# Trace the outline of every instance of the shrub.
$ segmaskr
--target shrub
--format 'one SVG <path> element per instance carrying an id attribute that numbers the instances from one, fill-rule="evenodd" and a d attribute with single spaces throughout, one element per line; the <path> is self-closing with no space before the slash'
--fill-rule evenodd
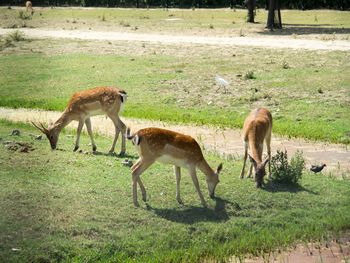
<path id="1" fill-rule="evenodd" d="M 25 40 L 24 33 L 18 30 L 17 30 L 13 32 L 8 34 L 6 37 L 6 39 L 11 40 L 9 41 L 17 42 Z"/>
<path id="2" fill-rule="evenodd" d="M 297 184 L 299 180 L 302 176 L 302 171 L 304 167 L 305 163 L 302 152 L 298 150 L 291 159 L 290 165 L 288 161 L 287 151 L 277 151 L 277 154 L 271 158 L 271 180 L 279 183 L 292 184 Z"/>
<path id="3" fill-rule="evenodd" d="M 19 14 L 18 17 L 23 20 L 30 20 L 32 18 L 31 15 L 27 14 L 21 10 L 20 12 L 19 10 Z"/>
<path id="4" fill-rule="evenodd" d="M 248 80 L 249 79 L 256 79 L 255 74 L 254 76 L 254 71 L 250 70 L 248 71 L 247 71 L 244 77 Z"/>

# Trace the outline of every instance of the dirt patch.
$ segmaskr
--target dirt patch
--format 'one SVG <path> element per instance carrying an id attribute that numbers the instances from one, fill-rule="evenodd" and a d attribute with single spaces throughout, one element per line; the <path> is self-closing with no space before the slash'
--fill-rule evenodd
<path id="1" fill-rule="evenodd" d="M 11 151 L 17 151 L 23 153 L 28 153 L 34 150 L 33 146 L 31 144 L 23 142 L 9 141 L 4 141 L 3 143 L 5 146 L 5 148 Z"/>
<path id="2" fill-rule="evenodd" d="M 303 244 L 299 244 L 293 248 L 285 251 L 278 251 L 265 256 L 266 257 L 257 257 L 247 258 L 242 261 L 237 258 L 233 258 L 228 261 L 234 263 L 238 262 L 251 263 L 263 263 L 267 262 L 274 263 L 282 263 L 286 262 L 297 263 L 317 263 L 321 262 L 326 263 L 344 263 L 349 262 L 350 258 L 350 246 L 349 237 L 344 237 L 340 239 L 327 242 L 322 242 Z"/>
<path id="3" fill-rule="evenodd" d="M 229 159 L 241 159 L 244 150 L 240 130 L 198 126 L 184 125 L 177 125 L 156 121 L 143 120 L 127 118 L 122 118 L 126 124 L 133 131 L 146 127 L 154 126 L 170 129 L 193 136 L 202 146 L 205 150 L 214 152 Z M 301 139 L 289 139 L 273 135 L 272 140 L 272 150 L 274 154 L 278 150 L 287 150 L 289 156 L 291 156 L 298 150 L 302 150 L 308 168 L 313 164 L 327 163 L 327 167 L 321 172 L 325 174 L 330 173 L 335 176 L 345 177 L 350 174 L 350 152 L 347 146 L 334 144 L 308 142 Z M 47 123 L 53 122 L 60 116 L 61 112 L 25 109 L 18 109 L 0 108 L 0 119 L 7 119 L 11 121 L 29 122 L 31 121 Z M 112 121 L 104 116 L 96 116 L 92 118 L 92 124 L 94 132 L 109 136 L 114 136 L 114 127 Z M 76 129 L 77 124 L 73 122 L 67 127 L 71 129 Z"/>
<path id="4" fill-rule="evenodd" d="M 289 39 L 275 36 L 271 37 L 221 37 L 199 36 L 164 35 L 156 34 L 146 34 L 122 32 L 96 31 L 68 30 L 51 30 L 22 28 L 21 31 L 23 32 L 28 36 L 34 38 L 64 38 L 73 39 L 96 40 L 126 41 L 160 43 L 163 44 L 200 44 L 226 46 L 243 46 L 273 48 L 287 48 L 313 50 L 335 50 L 350 51 L 350 41 L 337 40 L 333 41 L 308 40 L 304 39 Z M 0 35 L 3 35 L 13 31 L 13 29 L 0 29 Z"/>
<path id="5" fill-rule="evenodd" d="M 278 251 L 265 256 L 265 257 L 250 258 L 246 258 L 243 262 L 247 263 L 263 263 L 267 262 L 274 263 L 290 262 L 305 263 L 321 262 L 328 263 L 344 263 L 349 262 L 350 258 L 350 241 L 349 237 L 346 233 L 342 238 L 336 240 L 313 243 L 303 244 L 299 244 L 292 248 L 286 251 Z M 228 262 L 242 262 L 238 258 L 234 258 Z"/>

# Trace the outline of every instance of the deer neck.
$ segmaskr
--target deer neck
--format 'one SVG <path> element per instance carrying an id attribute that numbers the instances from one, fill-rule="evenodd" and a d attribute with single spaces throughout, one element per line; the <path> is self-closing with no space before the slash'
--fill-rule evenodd
<path id="1" fill-rule="evenodd" d="M 198 168 L 205 174 L 207 179 L 213 179 L 215 175 L 215 173 L 211 167 L 209 165 L 203 157 L 203 160 L 198 164 Z"/>
<path id="2" fill-rule="evenodd" d="M 59 132 L 65 127 L 72 121 L 70 118 L 69 114 L 66 110 L 60 117 L 53 125 L 51 129 L 56 131 Z"/>
<path id="3" fill-rule="evenodd" d="M 260 145 L 257 143 L 253 141 L 250 141 L 250 145 L 249 146 L 251 150 L 252 156 L 256 162 L 258 164 L 262 163 L 262 155 L 261 157 L 259 153 L 259 149 Z"/>

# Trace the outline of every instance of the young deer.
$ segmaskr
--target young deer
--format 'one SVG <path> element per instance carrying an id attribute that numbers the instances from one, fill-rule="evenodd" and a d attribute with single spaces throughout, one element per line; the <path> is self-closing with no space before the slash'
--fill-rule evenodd
<path id="1" fill-rule="evenodd" d="M 77 136 L 74 151 L 78 150 L 79 146 L 80 136 L 84 124 L 84 122 L 91 140 L 93 152 L 97 149 L 94 141 L 92 132 L 90 116 L 106 114 L 113 122 L 115 127 L 115 134 L 112 146 L 109 152 L 113 154 L 120 131 L 122 135 L 121 154 L 125 153 L 125 140 L 126 125 L 119 119 L 119 114 L 126 100 L 127 96 L 126 92 L 117 88 L 111 87 L 98 87 L 95 88 L 75 93 L 70 99 L 66 108 L 62 115 L 55 123 L 46 128 L 40 122 L 40 127 L 32 122 L 33 125 L 46 135 L 49 140 L 52 149 L 55 149 L 58 141 L 59 135 L 62 129 L 74 120 L 79 122 L 77 132 Z"/>
<path id="2" fill-rule="evenodd" d="M 26 4 L 26 12 L 28 12 L 30 10 L 32 16 L 34 14 L 34 10 L 32 6 L 32 2 L 30 1 L 26 1 L 25 6 Z"/>
<path id="3" fill-rule="evenodd" d="M 169 130 L 158 128 L 145 128 L 140 130 L 131 136 L 130 134 L 130 130 L 127 131 L 127 138 L 133 142 L 137 149 L 140 157 L 138 161 L 132 167 L 132 177 L 133 201 L 135 206 L 139 206 L 137 199 L 137 183 L 139 184 L 142 194 L 143 201 L 146 201 L 146 191 L 140 177 L 140 175 L 156 161 L 174 165 L 174 170 L 176 178 L 176 200 L 182 205 L 182 201 L 180 195 L 180 180 L 181 178 L 180 167 L 187 168 L 189 171 L 193 182 L 203 206 L 208 206 L 200 190 L 195 168 L 199 168 L 206 176 L 207 185 L 210 198 L 214 198 L 215 189 L 219 181 L 218 176 L 222 168 L 222 164 L 220 164 L 215 172 L 207 163 L 197 142 L 192 137 Z"/>
<path id="4" fill-rule="evenodd" d="M 244 178 L 244 173 L 248 150 L 248 146 L 250 149 L 253 156 L 249 155 L 252 164 L 251 164 L 248 177 L 251 177 L 252 170 L 252 166 L 254 165 L 255 171 L 255 179 L 257 187 L 261 187 L 263 182 L 263 178 L 265 175 L 265 167 L 268 161 L 269 163 L 269 177 L 271 173 L 271 166 L 270 162 L 271 154 L 271 149 L 270 145 L 271 141 L 272 121 L 272 117 L 270 112 L 264 108 L 259 108 L 250 112 L 250 113 L 244 122 L 243 131 L 243 137 L 245 149 L 243 166 L 241 174 L 241 178 Z M 262 162 L 263 144 L 264 140 L 266 141 L 268 157 Z"/>

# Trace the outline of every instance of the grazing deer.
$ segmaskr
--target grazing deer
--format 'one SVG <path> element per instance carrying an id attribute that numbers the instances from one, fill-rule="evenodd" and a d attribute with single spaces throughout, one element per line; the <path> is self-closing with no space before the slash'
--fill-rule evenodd
<path id="1" fill-rule="evenodd" d="M 30 1 L 26 1 L 25 6 L 26 4 L 26 9 L 27 13 L 29 10 L 31 13 L 32 16 L 34 14 L 34 10 L 32 6 L 32 2 Z"/>
<path id="2" fill-rule="evenodd" d="M 200 190 L 195 168 L 199 168 L 206 176 L 208 190 L 210 198 L 214 198 L 215 189 L 219 181 L 218 176 L 222 168 L 222 164 L 220 164 L 215 172 L 208 164 L 204 158 L 201 149 L 196 140 L 189 136 L 165 129 L 157 128 L 152 128 L 141 129 L 131 136 L 129 128 L 127 131 L 127 138 L 132 141 L 136 147 L 140 157 L 138 161 L 132 167 L 132 178 L 133 200 L 135 206 L 139 206 L 137 199 L 137 183 L 139 184 L 142 194 L 143 201 L 146 201 L 146 191 L 140 177 L 140 175 L 156 161 L 174 165 L 174 170 L 176 178 L 176 201 L 181 204 L 183 203 L 180 196 L 180 182 L 181 176 L 180 167 L 187 168 L 189 171 L 193 182 L 203 206 L 208 206 Z"/>
<path id="3" fill-rule="evenodd" d="M 252 170 L 253 164 L 255 169 L 255 179 L 257 187 L 261 187 L 263 182 L 263 178 L 265 175 L 265 167 L 268 161 L 269 163 L 269 177 L 271 173 L 271 166 L 270 162 L 271 154 L 271 149 L 270 145 L 271 141 L 272 121 L 272 115 L 267 109 L 263 108 L 259 108 L 250 112 L 250 113 L 244 122 L 243 131 L 243 137 L 245 150 L 243 166 L 241 174 L 241 178 L 243 178 L 248 151 L 248 146 L 250 149 L 253 156 L 249 155 L 252 164 L 251 164 L 248 177 L 251 177 Z M 266 141 L 268 157 L 262 162 L 263 144 L 264 140 Z"/>
<path id="4" fill-rule="evenodd" d="M 56 149 L 60 131 L 72 121 L 79 121 L 77 132 L 77 136 L 74 151 L 78 150 L 79 146 L 80 136 L 84 124 L 84 122 L 91 140 L 93 152 L 97 149 L 94 141 L 92 132 L 90 116 L 106 114 L 113 122 L 115 127 L 115 134 L 112 146 L 109 152 L 113 154 L 120 131 L 122 134 L 121 154 L 125 154 L 125 141 L 126 125 L 119 119 L 119 114 L 122 109 L 127 97 L 126 92 L 117 88 L 111 87 L 99 87 L 75 93 L 69 101 L 65 110 L 59 119 L 47 128 L 40 122 L 40 127 L 32 122 L 33 125 L 46 135 L 49 140 L 52 149 Z"/>

